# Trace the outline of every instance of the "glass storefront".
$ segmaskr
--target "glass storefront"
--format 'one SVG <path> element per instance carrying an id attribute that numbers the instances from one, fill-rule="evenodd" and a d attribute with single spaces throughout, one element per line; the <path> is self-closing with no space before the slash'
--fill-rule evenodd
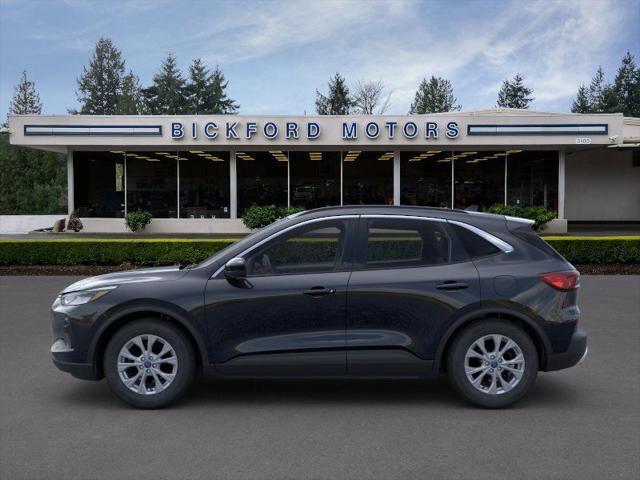
<path id="1" fill-rule="evenodd" d="M 452 165 L 451 160 L 452 152 L 436 150 L 423 150 L 425 151 L 401 152 L 401 204 L 440 207 L 451 208 L 451 187 Z"/>
<path id="2" fill-rule="evenodd" d="M 180 218 L 230 218 L 230 181 L 229 152 L 196 151 L 178 152 L 180 211 Z"/>
<path id="3" fill-rule="evenodd" d="M 127 211 L 149 211 L 154 218 L 177 218 L 177 154 L 166 152 L 159 154 L 155 152 L 126 152 L 127 160 L 126 166 L 127 174 Z"/>
<path id="4" fill-rule="evenodd" d="M 454 208 L 482 210 L 496 204 L 504 204 L 504 169 L 506 152 L 502 151 L 458 151 L 452 156 L 454 163 Z"/>
<path id="5" fill-rule="evenodd" d="M 357 205 L 378 204 L 389 205 L 393 204 L 393 151 L 363 151 L 354 150 L 343 153 L 343 205 Z"/>
<path id="6" fill-rule="evenodd" d="M 507 180 L 507 204 L 515 204 L 523 207 L 532 206 L 543 206 L 547 209 L 557 211 L 558 203 L 558 170 L 559 156 L 557 151 L 531 151 L 513 150 L 508 153 Z"/>
<path id="7" fill-rule="evenodd" d="M 96 217 L 111 218 L 124 217 L 125 210 L 124 187 L 125 178 L 124 157 L 123 152 L 118 153 L 106 152 L 75 152 L 73 161 L 74 167 L 74 178 L 75 206 L 81 217 Z"/>
<path id="8" fill-rule="evenodd" d="M 230 152 L 197 151 L 114 151 L 107 152 L 74 152 L 74 177 L 75 207 L 82 217 L 122 218 L 127 211 L 147 210 L 156 218 L 210 219 L 231 217 Z M 455 151 L 426 149 L 400 152 L 400 204 L 483 210 L 494 204 L 515 204 L 521 206 L 543 206 L 551 210 L 558 209 L 558 152 L 529 150 Z M 253 205 L 293 206 L 308 209 L 342 204 L 349 205 L 377 204 L 382 205 L 393 204 L 394 155 L 392 151 L 274 151 L 242 151 L 236 153 L 237 191 L 237 213 L 239 218 Z"/>
<path id="9" fill-rule="evenodd" d="M 302 207 L 306 209 L 310 209 L 340 204 L 340 152 L 297 152 L 289 151 L 290 184 L 291 194 L 290 203 L 292 207 Z"/>
<path id="10" fill-rule="evenodd" d="M 288 152 L 276 151 L 258 151 L 256 152 L 237 152 L 236 158 L 237 178 L 237 199 L 238 215 L 240 216 L 253 205 L 275 205 L 281 207 L 288 207 Z"/>

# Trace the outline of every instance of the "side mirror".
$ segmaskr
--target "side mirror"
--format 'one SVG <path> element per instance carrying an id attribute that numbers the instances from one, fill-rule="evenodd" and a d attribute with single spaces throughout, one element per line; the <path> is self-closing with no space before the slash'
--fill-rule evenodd
<path id="1" fill-rule="evenodd" d="M 244 258 L 236 257 L 231 259 L 225 264 L 224 271 L 225 278 L 228 280 L 241 280 L 245 279 L 247 275 L 247 271 L 246 262 Z"/>

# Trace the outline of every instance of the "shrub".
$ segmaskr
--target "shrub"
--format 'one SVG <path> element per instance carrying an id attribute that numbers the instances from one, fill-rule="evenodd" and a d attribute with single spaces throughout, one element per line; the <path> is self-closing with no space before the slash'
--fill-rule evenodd
<path id="1" fill-rule="evenodd" d="M 243 221 L 244 225 L 251 229 L 255 229 L 262 228 L 274 222 L 279 219 L 304 210 L 303 208 L 297 207 L 276 207 L 275 205 L 259 206 L 254 205 L 246 211 L 243 217 Z"/>
<path id="2" fill-rule="evenodd" d="M 73 230 L 74 232 L 78 232 L 83 229 L 83 225 L 78 215 L 78 211 L 74 210 L 71 214 L 68 221 L 67 226 L 67 230 Z"/>
<path id="3" fill-rule="evenodd" d="M 147 211 L 136 211 L 134 212 L 129 212 L 125 217 L 125 222 L 128 228 L 133 232 L 139 231 L 144 229 L 147 225 L 151 223 L 152 219 L 151 213 Z"/>
<path id="4" fill-rule="evenodd" d="M 557 217 L 557 213 L 549 210 L 542 206 L 523 207 L 516 205 L 512 205 L 494 204 L 485 211 L 492 213 L 517 217 L 526 218 L 535 221 L 533 228 L 538 231 L 542 229 L 549 221 Z"/>
<path id="5" fill-rule="evenodd" d="M 640 263 L 640 237 L 574 237 L 551 236 L 542 238 L 546 241 L 571 263 L 580 264 L 611 264 Z"/>

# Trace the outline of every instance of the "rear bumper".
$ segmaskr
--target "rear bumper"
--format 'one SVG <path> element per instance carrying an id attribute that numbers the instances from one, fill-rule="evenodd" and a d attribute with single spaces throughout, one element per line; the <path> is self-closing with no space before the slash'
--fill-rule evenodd
<path id="1" fill-rule="evenodd" d="M 564 352 L 550 355 L 548 358 L 546 367 L 543 371 L 552 371 L 559 370 L 571 367 L 579 363 L 586 357 L 588 349 L 587 346 L 587 335 L 583 330 L 576 329 L 571 339 L 568 349 Z"/>

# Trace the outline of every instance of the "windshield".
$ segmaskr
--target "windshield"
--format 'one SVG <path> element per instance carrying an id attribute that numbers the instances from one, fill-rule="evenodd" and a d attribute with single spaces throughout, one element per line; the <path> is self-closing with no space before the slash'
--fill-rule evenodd
<path id="1" fill-rule="evenodd" d="M 226 247 L 199 263 L 195 268 L 206 267 L 218 262 L 220 259 L 226 257 L 233 249 L 239 253 L 254 243 L 258 237 L 262 238 L 270 235 L 278 231 L 284 223 L 285 223 L 305 212 L 300 212 L 277 220 L 267 226 L 252 233 L 238 241 Z"/>

